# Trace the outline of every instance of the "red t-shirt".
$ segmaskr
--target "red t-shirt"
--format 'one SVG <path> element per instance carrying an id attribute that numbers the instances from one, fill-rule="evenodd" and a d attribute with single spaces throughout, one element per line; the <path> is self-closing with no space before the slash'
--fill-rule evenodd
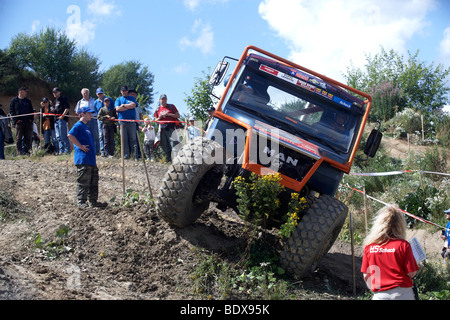
<path id="1" fill-rule="evenodd" d="M 165 114 L 169 113 L 174 114 L 178 112 L 177 108 L 172 104 L 166 104 L 166 106 L 164 108 L 161 104 L 155 112 L 154 117 L 155 115 L 155 118 L 159 117 L 160 114 Z M 164 116 L 159 120 L 162 122 L 166 121 L 173 122 L 178 120 L 174 118 L 169 116 Z"/>
<path id="2" fill-rule="evenodd" d="M 367 282 L 372 291 L 376 292 L 388 290 L 397 287 L 408 288 L 413 286 L 413 281 L 407 274 L 417 271 L 419 269 L 410 245 L 408 241 L 399 239 L 397 240 L 391 240 L 384 245 L 372 244 L 365 247 L 364 250 L 361 272 L 369 274 Z"/>

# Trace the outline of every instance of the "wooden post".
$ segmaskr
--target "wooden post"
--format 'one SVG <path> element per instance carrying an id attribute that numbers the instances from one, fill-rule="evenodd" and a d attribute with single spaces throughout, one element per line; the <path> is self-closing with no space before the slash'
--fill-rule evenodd
<path id="1" fill-rule="evenodd" d="M 188 130 L 189 122 L 189 118 L 185 118 L 185 123 L 184 138 L 184 144 L 186 144 L 188 142 L 189 138 Z"/>
<path id="2" fill-rule="evenodd" d="M 408 148 L 408 153 L 410 153 L 410 136 L 408 132 L 407 134 Z"/>
<path id="3" fill-rule="evenodd" d="M 422 131 L 422 143 L 424 140 L 424 118 L 422 114 L 421 116 Z"/>
<path id="4" fill-rule="evenodd" d="M 142 161 L 143 159 L 144 168 L 147 180 L 149 190 L 151 198 L 153 198 L 151 187 L 151 185 L 147 169 L 146 164 L 144 151 L 142 145 L 140 141 L 139 128 L 139 126 L 136 132 L 137 132 L 137 140 L 141 153 Z"/>
<path id="5" fill-rule="evenodd" d="M 42 144 L 41 146 L 42 140 L 42 114 L 42 110 L 41 108 L 40 114 L 39 129 L 39 147 L 40 151 L 42 148 Z"/>
<path id="6" fill-rule="evenodd" d="M 366 235 L 368 234 L 368 227 L 367 210 L 367 204 L 366 191 L 364 186 L 363 190 L 363 194 L 364 208 L 365 221 L 365 225 Z"/>
<path id="7" fill-rule="evenodd" d="M 122 171 L 122 179 L 123 191 L 123 195 L 125 195 L 125 173 L 124 154 L 124 142 L 123 131 L 123 127 L 119 122 L 119 127 L 121 142 L 121 153 Z"/>
<path id="8" fill-rule="evenodd" d="M 356 296 L 356 273 L 355 271 L 356 267 L 355 262 L 354 245 L 353 226 L 353 214 L 354 213 L 350 212 L 350 225 L 351 241 L 351 245 L 352 263 L 352 268 L 353 276 L 352 280 L 353 284 L 353 295 Z"/>
<path id="9" fill-rule="evenodd" d="M 423 181 L 421 168 L 419 168 L 419 173 L 420 179 L 422 190 L 425 190 L 424 187 Z"/>

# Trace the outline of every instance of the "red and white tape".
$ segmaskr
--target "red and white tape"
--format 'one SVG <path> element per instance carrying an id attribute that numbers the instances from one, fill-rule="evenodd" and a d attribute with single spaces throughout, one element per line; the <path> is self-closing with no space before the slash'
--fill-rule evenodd
<path id="1" fill-rule="evenodd" d="M 409 173 L 413 173 L 417 172 L 422 173 L 433 174 L 446 176 L 450 176 L 450 174 L 448 173 L 433 172 L 429 171 L 417 170 L 406 170 L 404 171 L 396 171 L 386 172 L 366 173 L 350 173 L 350 175 L 359 176 L 384 176 L 397 175 Z"/>
<path id="2" fill-rule="evenodd" d="M 438 227 L 442 229 L 444 229 L 446 228 L 439 225 L 422 218 L 414 215 L 406 211 L 399 208 L 403 213 L 415 219 L 434 226 Z M 387 206 L 392 206 L 392 205 L 375 198 L 366 194 L 362 191 L 357 189 L 346 185 L 342 185 L 342 186 L 350 189 L 360 193 L 364 195 L 368 198 L 383 204 Z"/>

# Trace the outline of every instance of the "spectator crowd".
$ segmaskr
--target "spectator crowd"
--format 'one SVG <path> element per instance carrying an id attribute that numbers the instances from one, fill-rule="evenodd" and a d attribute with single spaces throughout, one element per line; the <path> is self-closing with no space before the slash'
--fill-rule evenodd
<path id="1" fill-rule="evenodd" d="M 97 100 L 92 96 L 89 89 L 85 88 L 81 89 L 81 98 L 75 105 L 73 110 L 77 118 L 81 118 L 81 110 L 87 107 L 92 113 L 91 119 L 86 124 L 93 136 L 95 145 L 95 154 L 99 156 L 113 158 L 116 150 L 115 136 L 119 130 L 123 144 L 123 155 L 125 159 L 133 158 L 137 160 L 143 156 L 148 160 L 153 161 L 156 145 L 160 145 L 168 162 L 172 161 L 172 150 L 180 142 L 175 131 L 182 126 L 179 112 L 174 105 L 168 103 L 166 94 L 160 95 L 159 104 L 154 113 L 154 123 L 159 124 L 155 127 L 148 115 L 144 118 L 142 110 L 137 101 L 137 93 L 135 89 L 130 89 L 125 85 L 120 88 L 121 95 L 115 100 L 105 94 L 102 88 L 98 88 L 95 93 Z M 69 127 L 69 120 L 71 108 L 68 99 L 63 94 L 60 88 L 56 87 L 52 90 L 53 99 L 42 97 L 38 111 L 34 109 L 31 101 L 27 96 L 29 90 L 25 87 L 18 88 L 18 94 L 10 101 L 8 117 L 0 107 L 0 159 L 5 159 L 5 153 L 4 146 L 5 142 L 11 144 L 14 139 L 17 155 L 29 155 L 34 146 L 39 148 L 42 136 L 44 153 L 60 155 L 69 154 L 74 146 L 68 139 Z M 192 122 L 188 129 L 188 140 L 201 134 L 201 130 L 194 128 Z M 139 144 L 139 134 L 142 130 L 144 134 L 144 155 L 141 155 Z M 16 129 L 14 138 L 11 128 Z M 38 116 L 42 116 L 39 121 L 35 121 Z M 35 123 L 39 123 L 40 129 Z M 143 127 L 139 126 L 143 122 Z"/>

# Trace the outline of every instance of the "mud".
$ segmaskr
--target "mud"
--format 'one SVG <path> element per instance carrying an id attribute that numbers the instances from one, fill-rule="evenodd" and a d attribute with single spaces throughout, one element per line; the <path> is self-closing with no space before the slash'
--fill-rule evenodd
<path id="1" fill-rule="evenodd" d="M 0 299 L 53 300 L 176 300 L 201 298 L 194 294 L 190 275 L 197 262 L 195 253 L 200 249 L 210 253 L 216 252 L 226 259 L 235 259 L 238 249 L 246 244 L 242 236 L 244 227 L 232 212 L 221 212 L 211 205 L 209 210 L 192 226 L 182 229 L 174 229 L 158 217 L 153 207 L 142 200 L 150 191 L 142 162 L 126 161 L 124 172 L 119 159 L 98 158 L 100 201 L 109 203 L 106 209 L 91 208 L 79 209 L 76 205 L 75 184 L 76 172 L 72 157 L 66 156 L 46 156 L 38 160 L 30 158 L 0 161 Z M 337 241 L 330 251 L 320 263 L 315 276 L 302 282 L 303 287 L 316 289 L 330 282 L 337 291 L 350 293 L 355 279 L 358 292 L 364 291 L 365 287 L 360 272 L 362 249 L 357 246 L 353 260 L 349 244 Z M 163 176 L 167 169 L 166 164 L 147 162 L 152 195 L 156 196 Z M 126 191 L 131 189 L 140 196 L 140 202 L 132 203 L 131 196 L 122 201 L 124 182 Z"/>

